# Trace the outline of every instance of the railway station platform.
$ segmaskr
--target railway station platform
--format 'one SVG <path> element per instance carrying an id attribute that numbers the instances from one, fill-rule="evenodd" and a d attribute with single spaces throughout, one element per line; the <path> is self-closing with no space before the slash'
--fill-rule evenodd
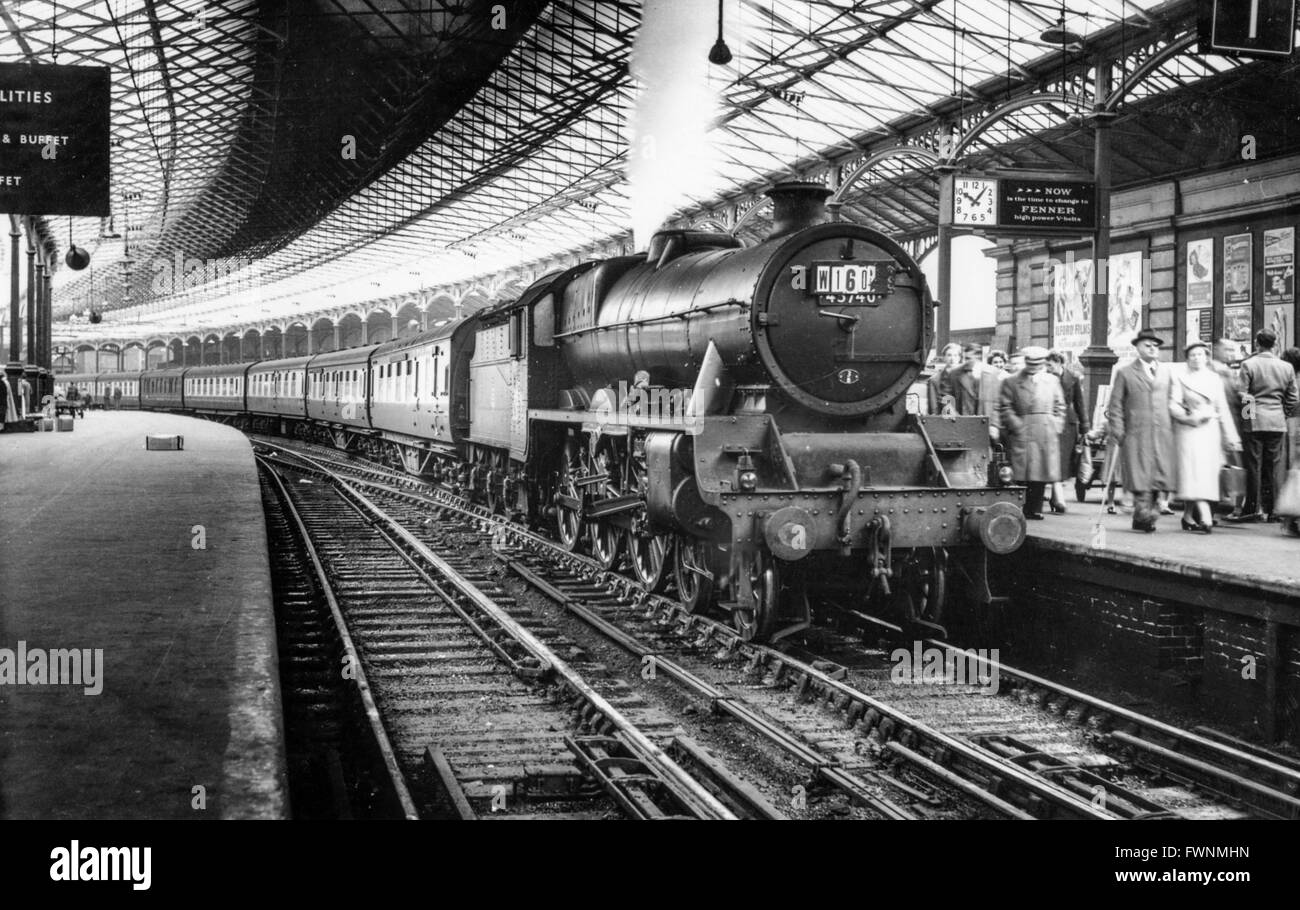
<path id="1" fill-rule="evenodd" d="M 1155 534 L 1131 530 L 1132 514 L 1119 510 L 1114 516 L 1102 512 L 1101 491 L 1096 488 L 1085 503 L 1069 502 L 1066 514 L 1048 514 L 1043 521 L 1030 521 L 1028 532 L 1036 547 L 1094 558 L 1107 558 L 1117 563 L 1172 573 L 1203 582 L 1244 584 L 1296 598 L 1296 609 L 1300 612 L 1300 537 L 1288 534 L 1279 523 L 1231 523 L 1221 518 L 1210 534 L 1181 530 L 1182 506 L 1176 506 L 1174 515 L 1160 515 Z M 1104 547 L 1094 546 L 1095 527 L 1099 519 L 1105 531 Z"/>
<path id="2" fill-rule="evenodd" d="M 1300 736 L 1300 540 L 1276 523 L 1236 524 L 1221 520 L 1209 535 L 1180 529 L 1181 508 L 1160 517 L 1155 534 L 1131 530 L 1131 513 L 1103 514 L 1100 487 L 1083 503 L 1067 502 L 1068 512 L 1029 522 L 1029 538 L 1020 552 L 990 561 L 993 588 L 1009 597 L 1009 606 L 996 616 L 994 626 L 1016 645 L 1040 654 L 1051 664 L 1110 679 L 1127 689 L 1169 704 L 1185 706 L 1246 737 L 1270 742 Z M 1095 529 L 1099 518 L 1106 535 L 1099 547 Z"/>
<path id="3" fill-rule="evenodd" d="M 258 480 L 250 445 L 241 433 L 213 422 L 157 413 L 95 411 L 76 421 L 73 432 L 0 435 L 0 818 L 281 818 L 289 813 L 272 591 Z M 146 434 L 182 434 L 183 451 L 145 451 Z M 80 648 L 80 668 L 68 652 Z"/>

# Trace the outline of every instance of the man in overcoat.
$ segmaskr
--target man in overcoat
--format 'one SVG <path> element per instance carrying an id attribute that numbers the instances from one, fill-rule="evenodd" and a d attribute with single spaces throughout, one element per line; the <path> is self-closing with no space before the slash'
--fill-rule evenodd
<path id="1" fill-rule="evenodd" d="M 1027 485 L 1025 516 L 1029 519 L 1043 519 L 1042 508 L 1046 485 L 1060 479 L 1059 438 L 1062 429 L 1065 405 L 1060 382 L 1044 369 L 1047 349 L 1031 345 L 1023 350 L 1025 365 L 1022 371 L 1005 379 L 1001 386 L 999 404 L 999 420 L 1010 455 L 1014 481 Z"/>
<path id="2" fill-rule="evenodd" d="M 1170 366 L 1159 361 L 1159 350 L 1164 341 L 1148 327 L 1132 340 L 1138 355 L 1135 360 L 1117 371 L 1106 412 L 1110 442 L 1120 445 L 1121 469 L 1125 485 L 1134 497 L 1133 530 L 1154 532 L 1158 513 L 1155 501 L 1157 492 L 1171 489 L 1174 481 L 1174 456 L 1172 422 L 1169 410 Z"/>
<path id="3" fill-rule="evenodd" d="M 1287 429 L 1286 418 L 1296 413 L 1300 400 L 1295 373 L 1290 364 L 1275 355 L 1276 334 L 1266 329 L 1255 334 L 1256 352 L 1241 364 L 1241 392 L 1242 396 L 1247 492 L 1242 521 L 1281 521 L 1280 517 L 1273 513 L 1273 504 L 1286 476 L 1285 434 Z M 1263 477 L 1271 478 L 1271 494 L 1266 503 L 1262 488 Z"/>
<path id="4" fill-rule="evenodd" d="M 983 363 L 981 346 L 971 343 L 963 346 L 963 363 L 953 373 L 953 383 L 957 414 L 969 416 L 987 416 L 990 420 L 990 438 L 995 441 L 999 439 L 998 419 L 997 415 L 1002 378 L 999 371 Z"/>
<path id="5" fill-rule="evenodd" d="M 1072 461 L 1078 440 L 1090 431 L 1089 420 L 1082 383 L 1077 375 L 1065 365 L 1065 357 L 1058 351 L 1050 351 L 1047 360 L 1047 370 L 1059 379 L 1066 404 L 1064 426 L 1059 443 L 1062 476 L 1069 476 L 1072 472 Z M 1051 493 L 1051 507 L 1054 512 L 1064 513 L 1066 509 L 1062 493 L 1063 484 L 1055 484 Z"/>

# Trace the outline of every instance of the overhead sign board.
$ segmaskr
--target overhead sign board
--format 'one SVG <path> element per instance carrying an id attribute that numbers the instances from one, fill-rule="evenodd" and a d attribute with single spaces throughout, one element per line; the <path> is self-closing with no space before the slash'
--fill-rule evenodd
<path id="1" fill-rule="evenodd" d="M 106 216 L 110 214 L 110 80 L 108 68 L 0 63 L 0 212 L 27 215 L 57 215 Z"/>
<path id="2" fill-rule="evenodd" d="M 942 194 L 945 204 L 941 207 L 946 224 L 1005 235 L 1080 234 L 1095 231 L 1097 220 L 1095 181 L 1045 178 L 1037 173 L 1022 175 L 1001 172 L 993 175 L 977 174 L 953 174 Z"/>
<path id="3" fill-rule="evenodd" d="M 1239 57 L 1272 58 L 1288 57 L 1294 52 L 1297 0 L 1201 0 L 1198 12 L 1198 51 Z"/>
<path id="4" fill-rule="evenodd" d="M 1091 182 L 1002 178 L 999 184 L 999 225 L 1010 228 L 1065 229 L 1082 232 L 1094 231 L 1096 227 L 1095 184 Z"/>

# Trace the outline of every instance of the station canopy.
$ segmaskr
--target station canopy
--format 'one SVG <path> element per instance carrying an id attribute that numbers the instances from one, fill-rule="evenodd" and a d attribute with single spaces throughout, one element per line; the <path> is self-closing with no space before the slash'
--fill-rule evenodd
<path id="1" fill-rule="evenodd" d="M 629 179 L 647 136 L 637 117 L 653 116 L 660 78 L 693 92 L 674 109 L 684 123 L 705 110 L 708 146 L 684 168 L 668 214 L 683 223 L 740 211 L 776 180 L 848 170 L 880 150 L 902 146 L 938 151 L 946 129 L 963 132 L 1016 99 L 1036 98 L 995 121 L 964 149 L 962 165 L 1090 170 L 1094 133 L 1085 116 L 1095 101 L 1098 58 L 1114 59 L 1113 88 L 1139 72 L 1144 78 L 1123 96 L 1114 128 L 1114 184 L 1120 187 L 1231 162 L 1243 131 L 1257 134 L 1259 158 L 1291 151 L 1297 145 L 1295 60 L 1262 63 L 1194 53 L 1196 2 L 1187 0 L 722 0 L 722 33 L 732 57 L 722 65 L 702 59 L 717 37 L 718 6 L 710 0 L 651 3 L 587 0 L 489 2 L 422 0 L 31 0 L 0 3 L 0 61 L 109 66 L 112 78 L 112 217 L 103 219 L 49 217 L 53 235 L 91 251 L 92 267 L 78 273 L 60 267 L 53 288 L 57 333 L 121 337 L 263 323 L 415 291 L 483 281 L 501 271 L 630 235 L 640 190 Z M 933 236 L 939 200 L 932 161 L 896 154 L 870 168 L 847 195 L 842 217 L 880 228 L 905 241 Z M 644 21 L 684 57 L 647 75 L 641 68 L 652 52 L 634 49 Z M 82 318 L 91 307 L 106 314 L 93 330 Z"/>

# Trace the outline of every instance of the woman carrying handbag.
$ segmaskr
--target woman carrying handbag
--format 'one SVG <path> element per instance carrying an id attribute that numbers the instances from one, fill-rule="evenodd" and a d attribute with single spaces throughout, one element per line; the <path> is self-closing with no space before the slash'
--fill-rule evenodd
<path id="1" fill-rule="evenodd" d="M 1212 528 L 1211 502 L 1220 499 L 1220 470 L 1225 461 L 1224 451 L 1238 453 L 1243 448 L 1229 409 L 1221 379 L 1209 366 L 1210 354 L 1208 344 L 1197 341 L 1186 348 L 1187 371 L 1173 380 L 1170 387 L 1169 410 L 1173 422 L 1177 472 L 1177 493 L 1184 503 L 1183 530 L 1211 533 Z"/>

